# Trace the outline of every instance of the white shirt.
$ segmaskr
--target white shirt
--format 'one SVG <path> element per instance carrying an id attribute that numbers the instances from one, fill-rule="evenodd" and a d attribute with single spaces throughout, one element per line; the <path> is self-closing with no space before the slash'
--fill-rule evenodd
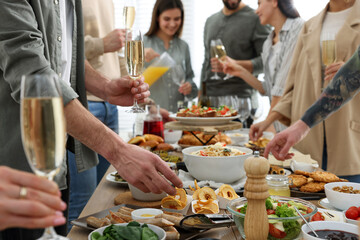
<path id="1" fill-rule="evenodd" d="M 336 35 L 340 29 L 344 24 L 349 14 L 353 7 L 349 8 L 339 12 L 327 12 L 323 22 L 323 24 L 320 37 L 320 45 L 322 40 L 335 40 Z"/>
<path id="2" fill-rule="evenodd" d="M 58 37 L 58 40 L 61 41 L 62 46 L 61 48 L 62 70 L 60 78 L 65 81 L 70 85 L 71 62 L 72 56 L 72 47 L 73 27 L 74 19 L 72 3 L 68 0 L 59 0 L 60 6 L 60 18 L 62 29 L 62 35 Z"/>

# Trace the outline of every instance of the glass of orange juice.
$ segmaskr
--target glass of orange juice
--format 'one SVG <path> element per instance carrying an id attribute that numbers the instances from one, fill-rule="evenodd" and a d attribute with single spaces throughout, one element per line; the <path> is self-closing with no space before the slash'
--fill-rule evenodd
<path id="1" fill-rule="evenodd" d="M 147 67 L 143 73 L 144 79 L 145 77 L 145 82 L 149 84 L 150 87 L 153 84 L 164 74 L 172 67 L 176 65 L 176 63 L 167 52 L 162 53 L 159 58 L 154 61 L 151 65 Z"/>

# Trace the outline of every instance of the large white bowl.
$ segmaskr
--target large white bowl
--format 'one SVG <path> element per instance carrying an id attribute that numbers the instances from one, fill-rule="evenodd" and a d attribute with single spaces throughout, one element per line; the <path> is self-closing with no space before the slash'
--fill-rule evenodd
<path id="1" fill-rule="evenodd" d="M 157 226 L 151 224 L 147 224 L 150 229 L 155 232 L 158 236 L 159 240 L 164 240 L 166 239 L 166 235 L 165 231 L 161 228 Z M 88 236 L 88 240 L 92 240 L 91 237 L 91 235 L 95 232 L 97 232 L 101 234 L 102 236 L 104 229 L 110 226 L 106 226 L 97 229 L 91 232 Z M 115 225 L 122 226 L 127 226 L 128 223 L 121 223 L 117 224 L 113 224 Z M 140 225 L 144 225 L 142 224 L 140 223 Z"/>
<path id="2" fill-rule="evenodd" d="M 348 223 L 339 222 L 333 221 L 315 221 L 309 223 L 314 230 L 338 230 L 347 232 L 352 233 L 358 235 L 358 227 L 355 225 Z M 312 236 L 308 234 L 311 230 L 305 223 L 302 227 L 302 236 L 304 240 L 315 240 L 322 239 L 324 238 L 319 238 Z"/>
<path id="3" fill-rule="evenodd" d="M 334 187 L 339 186 L 339 187 L 346 186 L 351 186 L 355 189 L 360 190 L 360 183 L 348 182 L 332 182 L 334 183 L 329 183 L 325 184 L 325 193 L 328 200 L 331 205 L 336 208 L 340 210 L 347 210 L 349 207 L 354 206 L 359 207 L 360 205 L 360 194 L 354 194 L 344 193 L 336 191 L 333 190 Z"/>
<path id="4" fill-rule="evenodd" d="M 247 153 L 244 155 L 224 157 L 217 157 L 199 156 L 191 155 L 191 153 L 195 152 L 204 148 L 204 146 L 198 146 L 196 147 L 190 147 L 182 150 L 183 156 L 183 160 L 189 172 L 192 176 L 198 180 L 212 180 L 216 182 L 223 183 L 232 183 L 244 177 L 245 176 L 244 163 L 248 157 L 252 156 L 252 150 L 244 147 L 229 146 L 230 148 L 234 148 L 241 151 Z"/>
<path id="5" fill-rule="evenodd" d="M 162 192 L 161 194 L 150 193 L 152 192 L 146 193 L 144 192 L 134 186 L 130 184 L 128 184 L 130 190 L 133 198 L 140 201 L 158 201 L 167 196 L 166 192 Z"/>

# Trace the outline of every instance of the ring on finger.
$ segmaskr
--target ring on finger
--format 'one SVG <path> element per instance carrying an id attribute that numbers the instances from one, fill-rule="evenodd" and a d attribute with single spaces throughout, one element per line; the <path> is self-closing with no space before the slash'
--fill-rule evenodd
<path id="1" fill-rule="evenodd" d="M 27 193 L 27 188 L 22 186 L 21 188 L 20 186 L 19 199 L 26 199 Z"/>

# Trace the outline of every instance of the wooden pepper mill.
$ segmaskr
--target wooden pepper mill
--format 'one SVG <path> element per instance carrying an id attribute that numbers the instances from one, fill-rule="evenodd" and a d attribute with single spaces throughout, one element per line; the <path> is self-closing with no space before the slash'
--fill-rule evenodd
<path id="1" fill-rule="evenodd" d="M 268 160 L 264 158 L 259 156 L 259 151 L 254 151 L 254 157 L 250 157 L 245 160 L 244 168 L 246 172 L 247 178 L 244 189 L 244 195 L 247 199 L 248 206 L 246 211 L 244 227 L 246 239 L 249 240 L 266 240 L 268 235 L 269 230 L 269 226 L 265 203 L 267 197 L 269 197 L 268 186 L 265 178 L 268 173 L 270 166 Z"/>

